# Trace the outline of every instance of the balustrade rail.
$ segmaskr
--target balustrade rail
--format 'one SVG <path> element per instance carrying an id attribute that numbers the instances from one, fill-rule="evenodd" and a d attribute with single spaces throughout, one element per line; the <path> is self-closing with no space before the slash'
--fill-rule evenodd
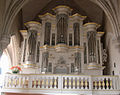
<path id="1" fill-rule="evenodd" d="M 118 90 L 119 88 L 118 83 L 119 85 L 119 77 L 117 76 L 91 76 L 87 75 L 89 76 L 83 75 L 55 75 L 57 74 L 50 75 L 42 74 L 34 75 L 24 74 L 26 75 L 21 74 L 17 75 L 18 74 L 6 74 L 4 78 L 4 83 L 3 87 L 4 89 L 13 88 L 24 88 L 33 89 L 31 88 L 40 89 L 57 89 L 62 91 L 63 90 L 71 89 L 75 90 L 74 89 L 78 90 L 82 89 L 87 90 Z"/>

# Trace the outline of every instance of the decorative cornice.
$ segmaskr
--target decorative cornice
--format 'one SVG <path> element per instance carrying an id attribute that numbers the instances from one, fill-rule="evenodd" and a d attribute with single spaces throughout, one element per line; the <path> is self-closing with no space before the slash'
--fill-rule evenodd
<path id="1" fill-rule="evenodd" d="M 46 45 L 39 47 L 42 48 L 54 48 L 61 47 L 65 47 L 71 49 L 77 49 L 75 48 L 83 49 L 83 47 L 81 46 L 73 46 L 61 45 L 60 44 L 55 46 L 50 46 Z"/>
<path id="2" fill-rule="evenodd" d="M 55 10 L 59 8 L 65 8 L 70 9 L 71 12 L 73 9 L 69 7 L 64 5 L 59 5 L 61 6 L 58 6 L 52 9 L 53 10 Z"/>
<path id="3" fill-rule="evenodd" d="M 42 15 L 38 15 L 38 17 L 43 18 L 41 17 L 47 16 L 47 15 L 55 18 L 56 16 L 50 13 L 46 13 Z"/>
<path id="4" fill-rule="evenodd" d="M 96 25 L 96 26 L 98 29 L 101 25 L 94 22 L 88 22 L 90 23 L 86 23 L 82 26 L 92 25 Z"/>
<path id="5" fill-rule="evenodd" d="M 25 26 L 29 24 L 36 24 L 41 25 L 41 23 L 34 21 L 31 21 L 24 23 Z"/>
<path id="6" fill-rule="evenodd" d="M 72 16 L 68 16 L 71 18 L 77 16 L 85 19 L 87 16 L 83 16 L 77 13 L 73 14 Z"/>

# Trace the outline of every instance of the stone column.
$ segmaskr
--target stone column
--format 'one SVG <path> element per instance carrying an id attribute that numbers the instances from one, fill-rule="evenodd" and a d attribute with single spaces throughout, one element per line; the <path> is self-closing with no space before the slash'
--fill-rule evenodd
<path id="1" fill-rule="evenodd" d="M 10 42 L 10 35 L 6 34 L 3 34 L 0 40 L 0 59 L 2 55 L 4 49 L 7 48 L 7 47 Z"/>
<path id="2" fill-rule="evenodd" d="M 40 23 L 39 22 L 31 21 L 26 23 L 25 22 L 25 26 L 28 28 L 27 33 L 27 40 L 26 45 L 27 43 L 26 48 L 26 52 L 25 56 L 26 54 L 25 59 L 25 65 L 23 66 L 28 67 L 34 67 L 35 65 L 36 50 L 37 49 L 36 45 L 37 47 L 36 43 L 37 45 L 37 33 L 39 32 L 40 28 Z"/>
<path id="3" fill-rule="evenodd" d="M 94 23 L 87 23 L 83 26 L 85 26 L 87 33 L 88 47 L 88 60 L 89 62 L 88 69 L 94 69 L 98 68 L 97 60 L 97 56 L 96 53 L 97 55 L 96 50 L 97 50 L 96 45 L 96 35 L 97 31 L 96 31 L 99 26 L 98 24 Z"/>

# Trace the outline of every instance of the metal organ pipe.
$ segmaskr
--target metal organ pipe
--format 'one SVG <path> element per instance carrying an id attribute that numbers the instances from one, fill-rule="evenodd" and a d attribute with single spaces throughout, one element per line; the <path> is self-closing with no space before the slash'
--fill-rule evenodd
<path id="1" fill-rule="evenodd" d="M 91 31 L 89 32 L 88 33 L 88 46 L 89 58 L 89 62 L 96 62 L 96 31 Z"/>
<path id="2" fill-rule="evenodd" d="M 64 14 L 59 14 L 57 17 L 57 44 L 62 43 L 67 44 L 67 24 L 68 16 Z"/>

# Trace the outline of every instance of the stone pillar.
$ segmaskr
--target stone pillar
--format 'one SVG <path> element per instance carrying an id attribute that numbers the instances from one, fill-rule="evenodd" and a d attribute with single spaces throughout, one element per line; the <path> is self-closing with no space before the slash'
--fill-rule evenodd
<path id="1" fill-rule="evenodd" d="M 87 23 L 83 26 L 85 26 L 87 33 L 88 47 L 88 60 L 89 62 L 88 69 L 97 69 L 98 67 L 97 60 L 97 56 L 96 49 L 97 51 L 96 44 L 96 35 L 97 31 L 96 31 L 99 26 L 98 24 L 94 23 Z"/>
<path id="2" fill-rule="evenodd" d="M 10 35 L 6 34 L 3 34 L 0 40 L 0 59 L 2 55 L 4 49 L 7 48 L 7 47 L 10 42 Z"/>
<path id="3" fill-rule="evenodd" d="M 25 56 L 26 54 L 25 58 L 25 62 L 24 66 L 27 67 L 34 67 L 35 65 L 36 50 L 37 49 L 36 45 L 37 47 L 36 43 L 37 45 L 37 33 L 39 32 L 40 28 L 40 23 L 39 22 L 31 21 L 26 23 L 25 22 L 25 26 L 28 28 L 27 33 L 26 49 L 26 53 Z"/>
<path id="4" fill-rule="evenodd" d="M 57 44 L 67 44 L 67 37 L 68 23 L 68 17 L 72 10 L 73 9 L 68 8 L 70 7 L 64 6 L 57 6 L 57 7 L 53 9 L 56 13 L 57 25 Z"/>

